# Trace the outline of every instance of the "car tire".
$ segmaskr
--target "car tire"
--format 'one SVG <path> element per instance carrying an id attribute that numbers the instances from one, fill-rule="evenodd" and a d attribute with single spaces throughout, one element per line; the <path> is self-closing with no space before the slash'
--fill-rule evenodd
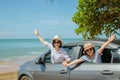
<path id="1" fill-rule="evenodd" d="M 25 75 L 21 77 L 20 80 L 32 80 L 29 76 L 25 76 Z"/>

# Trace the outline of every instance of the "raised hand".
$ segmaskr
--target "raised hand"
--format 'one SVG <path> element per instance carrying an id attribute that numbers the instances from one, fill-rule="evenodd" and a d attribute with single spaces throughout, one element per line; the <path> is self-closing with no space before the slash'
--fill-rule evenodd
<path id="1" fill-rule="evenodd" d="M 112 42 L 115 38 L 115 35 L 114 34 L 112 35 L 108 38 L 108 41 Z"/>
<path id="2" fill-rule="evenodd" d="M 39 32 L 36 28 L 34 32 L 34 33 L 36 36 L 39 35 Z"/>

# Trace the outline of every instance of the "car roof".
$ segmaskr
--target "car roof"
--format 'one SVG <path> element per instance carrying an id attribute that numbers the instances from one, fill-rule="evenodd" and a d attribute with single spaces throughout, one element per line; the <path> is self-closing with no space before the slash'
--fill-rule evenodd
<path id="1" fill-rule="evenodd" d="M 95 41 L 91 40 L 93 41 L 89 40 L 91 41 L 84 40 L 86 41 L 82 40 L 84 41 L 74 42 L 68 43 L 63 46 L 83 46 L 85 44 L 83 43 L 89 42 L 96 46 L 101 46 L 106 42 L 104 41 Z M 116 48 L 120 47 L 120 45 L 114 43 L 110 43 L 107 47 L 108 48 Z"/>

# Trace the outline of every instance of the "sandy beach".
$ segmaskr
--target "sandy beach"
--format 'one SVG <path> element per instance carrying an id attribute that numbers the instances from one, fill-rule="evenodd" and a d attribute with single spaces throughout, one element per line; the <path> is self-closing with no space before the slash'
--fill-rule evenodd
<path id="1" fill-rule="evenodd" d="M 18 64 L 14 64 L 9 62 L 0 61 L 0 80 L 17 80 L 18 67 L 19 65 Z"/>
<path id="2" fill-rule="evenodd" d="M 18 67 L 23 63 L 29 60 L 34 59 L 32 58 L 27 58 L 25 59 L 13 60 L 8 62 L 4 61 L 0 61 L 0 80 L 17 80 L 18 72 Z"/>
<path id="3" fill-rule="evenodd" d="M 0 80 L 17 80 L 17 76 L 18 72 L 17 68 L 19 67 L 15 66 L 14 67 L 6 68 L 6 70 L 5 70 L 2 68 L 0 68 L 1 72 L 0 70 Z M 2 69 L 4 70 L 1 70 Z"/>
<path id="4" fill-rule="evenodd" d="M 10 72 L 0 73 L 0 80 L 17 80 L 17 71 L 12 71 Z"/>

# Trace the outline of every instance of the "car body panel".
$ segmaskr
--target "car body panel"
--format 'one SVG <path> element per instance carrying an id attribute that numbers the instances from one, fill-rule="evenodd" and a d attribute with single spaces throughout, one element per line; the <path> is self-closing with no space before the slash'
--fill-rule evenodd
<path id="1" fill-rule="evenodd" d="M 56 64 L 48 63 L 46 65 L 45 71 L 41 72 L 40 71 L 36 71 L 35 73 L 36 77 L 35 75 L 35 80 L 40 80 L 38 79 L 47 80 L 67 80 L 69 74 L 67 74 L 67 72 L 63 74 L 62 72 L 61 74 L 61 70 L 65 70 L 68 71 L 64 68 L 66 67 L 64 67 L 60 64 Z"/>
<path id="2" fill-rule="evenodd" d="M 106 63 L 102 64 L 88 63 L 83 63 L 83 64 L 72 70 L 71 70 L 70 74 L 70 78 L 72 78 L 69 80 L 80 80 L 78 79 L 83 80 L 118 80 L 120 75 L 120 71 L 117 70 L 120 70 L 120 64 L 108 64 Z"/>
<path id="3" fill-rule="evenodd" d="M 104 62 L 99 64 L 84 62 L 80 64 L 76 64 L 72 66 L 68 67 L 63 67 L 62 63 L 54 64 L 51 63 L 50 56 L 50 52 L 52 51 L 48 50 L 47 52 L 41 54 L 36 58 L 30 61 L 28 61 L 21 65 L 18 71 L 18 80 L 21 80 L 21 77 L 24 75 L 28 76 L 32 80 L 120 80 L 120 45 L 119 45 L 112 43 L 108 45 L 105 50 L 106 50 L 104 54 L 101 56 L 103 61 L 105 59 L 108 57 L 107 62 Z M 78 59 L 80 56 L 84 55 L 83 52 L 84 51 L 83 48 L 84 43 L 89 42 L 90 42 L 95 45 L 95 50 L 99 49 L 102 44 L 104 44 L 104 42 L 102 41 L 81 41 L 79 42 L 74 42 L 63 45 L 63 48 L 68 52 L 71 57 L 71 60 Z M 106 57 L 102 57 L 103 56 L 107 56 Z M 75 48 L 78 47 L 80 48 Z M 108 61 L 109 59 L 109 63 Z M 80 49 L 82 50 L 79 50 Z M 73 59 L 72 58 L 73 56 Z"/>

